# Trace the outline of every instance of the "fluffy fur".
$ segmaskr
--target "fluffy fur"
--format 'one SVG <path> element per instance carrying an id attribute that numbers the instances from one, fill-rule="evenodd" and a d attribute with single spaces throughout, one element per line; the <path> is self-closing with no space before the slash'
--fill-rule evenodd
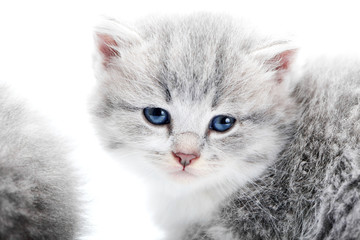
<path id="1" fill-rule="evenodd" d="M 201 14 L 184 17 L 164 18 L 141 22 L 130 28 L 111 20 L 96 29 L 97 51 L 94 58 L 95 72 L 99 81 L 92 108 L 99 133 L 110 152 L 139 171 L 149 182 L 152 187 L 154 213 L 156 221 L 166 230 L 168 239 L 236 239 L 309 238 L 329 236 L 331 229 L 342 229 L 341 220 L 352 229 L 344 232 L 354 235 L 358 234 L 355 228 L 356 214 L 348 213 L 344 216 L 333 204 L 342 204 L 340 196 L 336 203 L 329 202 L 340 188 L 351 196 L 351 192 L 357 192 L 356 185 L 332 188 L 337 173 L 355 180 L 357 169 L 355 159 L 359 162 L 358 143 L 359 127 L 355 124 L 359 119 L 357 108 L 359 99 L 358 84 L 354 76 L 356 71 L 334 77 L 331 72 L 324 71 L 331 81 L 321 81 L 316 78 L 329 79 L 321 73 L 311 76 L 311 70 L 296 82 L 287 77 L 294 50 L 289 42 L 261 35 L 227 17 Z M 154 126 L 145 120 L 142 111 L 146 107 L 161 107 L 171 114 L 171 124 L 167 126 Z M 201 153 L 200 158 L 183 171 L 171 152 L 178 148 L 188 148 L 189 144 Z M 220 114 L 232 116 L 237 120 L 235 126 L 225 133 L 220 133 L 209 130 L 209 121 L 215 116 Z M 353 78 L 341 92 L 337 85 L 344 87 L 338 80 Z M 330 225 L 326 214 L 333 209 L 334 213 Z M 336 170 L 339 164 L 344 164 L 345 170 Z M 340 234 L 339 230 L 334 230 L 334 234 Z"/>
<path id="2" fill-rule="evenodd" d="M 292 140 L 279 156 L 279 160 L 267 170 L 265 174 L 253 183 L 242 188 L 227 201 L 210 224 L 193 226 L 184 239 L 330 239 L 360 239 L 360 174 L 359 170 L 360 156 L 359 144 L 360 136 L 360 66 L 360 61 L 338 59 L 331 61 L 324 59 L 307 63 L 301 70 L 302 74 L 292 96 L 296 99 L 300 114 L 296 124 L 296 132 Z"/>
<path id="3" fill-rule="evenodd" d="M 46 129 L 45 124 L 34 113 L 27 110 L 22 103 L 11 97 L 7 88 L 0 86 L 0 240 L 43 240 L 47 239 L 70 240 L 76 238 L 79 228 L 79 204 L 76 187 L 77 180 L 74 175 L 74 170 L 67 161 L 67 153 L 65 145 Z"/>

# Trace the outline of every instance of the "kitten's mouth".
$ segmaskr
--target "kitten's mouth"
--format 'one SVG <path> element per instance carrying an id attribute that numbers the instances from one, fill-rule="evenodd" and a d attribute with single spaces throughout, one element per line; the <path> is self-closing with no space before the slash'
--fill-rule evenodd
<path id="1" fill-rule="evenodd" d="M 172 172 L 172 174 L 176 174 L 189 175 L 195 176 L 195 175 L 191 173 L 183 168 L 184 169 L 179 169 L 178 171 Z"/>
<path id="2" fill-rule="evenodd" d="M 171 172 L 170 175 L 175 178 L 178 179 L 185 179 L 194 178 L 197 176 L 192 173 L 184 169 L 180 169 L 177 171 Z"/>
<path id="3" fill-rule="evenodd" d="M 171 165 L 164 169 L 170 177 L 176 181 L 181 181 L 181 182 L 196 178 L 198 177 L 196 173 L 197 172 L 194 168 L 193 164 L 193 161 L 198 160 L 199 156 L 200 155 L 186 154 L 179 152 L 176 153 L 172 152 L 173 159 L 176 161 L 171 163 Z"/>

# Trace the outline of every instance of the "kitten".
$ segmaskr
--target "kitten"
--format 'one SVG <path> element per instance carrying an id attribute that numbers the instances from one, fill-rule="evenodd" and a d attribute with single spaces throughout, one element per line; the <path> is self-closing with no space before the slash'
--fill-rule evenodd
<path id="1" fill-rule="evenodd" d="M 44 123 L 32 112 L 28 111 L 22 103 L 11 97 L 7 87 L 0 86 L 0 240 L 30 240 L 51 239 L 71 240 L 77 237 L 80 226 L 79 196 L 75 187 L 77 180 L 74 174 L 74 170 L 68 163 L 66 147 L 55 135 L 51 134 Z"/>
<path id="2" fill-rule="evenodd" d="M 94 58 L 95 73 L 98 80 L 98 85 L 93 100 L 92 111 L 99 134 L 105 146 L 111 153 L 136 170 L 148 181 L 150 186 L 155 220 L 166 232 L 168 239 L 280 239 L 323 237 L 322 232 L 331 232 L 330 225 L 341 229 L 341 225 L 327 223 L 325 209 L 333 209 L 330 200 L 340 186 L 331 190 L 331 184 L 337 174 L 332 173 L 344 154 L 348 163 L 340 173 L 344 178 L 355 179 L 358 170 L 359 154 L 357 150 L 359 128 L 357 124 L 359 116 L 354 107 L 358 106 L 359 94 L 356 79 L 339 93 L 336 81 L 350 76 L 340 76 L 322 86 L 311 88 L 309 84 L 317 84 L 316 77 L 326 77 L 319 75 L 302 77 L 296 81 L 290 72 L 296 50 L 288 41 L 264 36 L 228 17 L 208 14 L 197 14 L 183 17 L 148 19 L 131 28 L 111 20 L 96 29 L 96 52 Z M 350 115 L 350 109 L 353 114 L 343 126 L 341 120 Z M 328 84 L 336 90 L 321 92 Z M 358 188 L 352 184 L 348 191 L 356 192 Z M 349 101 L 341 116 L 342 104 Z M 337 145 L 336 153 L 329 147 Z M 333 99 L 328 93 L 337 93 Z M 340 131 L 346 131 L 339 140 Z M 355 219 L 357 215 L 350 213 L 350 217 Z M 320 100 L 324 106 L 316 106 Z M 345 154 L 345 149 L 354 150 Z M 329 118 L 336 113 L 337 118 Z"/>

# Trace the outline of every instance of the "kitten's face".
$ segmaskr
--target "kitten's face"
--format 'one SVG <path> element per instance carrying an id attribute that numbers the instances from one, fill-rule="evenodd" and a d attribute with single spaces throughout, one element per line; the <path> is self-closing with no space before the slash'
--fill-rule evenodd
<path id="1" fill-rule="evenodd" d="M 282 80 L 282 75 L 288 64 L 288 52 L 283 50 L 279 52 L 256 50 L 272 44 L 258 37 L 238 32 L 243 29 L 233 29 L 232 23 L 227 20 L 206 16 L 201 16 L 172 22 L 164 20 L 152 24 L 139 26 L 136 33 L 121 26 L 113 26 L 100 29 L 97 34 L 98 50 L 95 63 L 97 77 L 99 81 L 93 110 L 100 134 L 108 148 L 124 161 L 146 171 L 152 177 L 179 183 L 206 183 L 226 180 L 230 183 L 243 183 L 260 174 L 276 157 L 282 149 L 288 135 L 288 131 L 293 120 L 293 106 L 286 85 Z"/>

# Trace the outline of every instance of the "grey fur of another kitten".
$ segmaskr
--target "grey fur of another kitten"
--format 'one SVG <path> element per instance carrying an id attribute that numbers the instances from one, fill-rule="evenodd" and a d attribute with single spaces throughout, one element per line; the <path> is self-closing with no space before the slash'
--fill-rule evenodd
<path id="1" fill-rule="evenodd" d="M 99 82 L 93 98 L 92 111 L 99 134 L 109 152 L 140 173 L 149 183 L 155 220 L 165 231 L 168 239 L 212 239 L 359 239 L 359 149 L 359 69 L 356 63 L 320 64 L 322 60 L 305 66 L 293 67 L 296 50 L 289 41 L 261 35 L 251 28 L 226 16 L 207 14 L 196 14 L 182 17 L 147 19 L 130 28 L 111 19 L 96 29 L 96 42 L 97 50 L 94 57 L 95 74 Z M 161 126 L 152 124 L 144 115 L 144 108 L 160 108 L 172 117 Z M 211 127 L 215 117 L 224 115 L 235 119 L 235 124 L 225 132 L 216 131 Z M 192 163 L 184 159 L 191 156 Z"/>
<path id="2" fill-rule="evenodd" d="M 8 87 L 0 86 L 0 240 L 70 240 L 77 239 L 80 233 L 82 218 L 78 185 L 78 180 L 73 167 L 69 162 L 68 147 L 59 137 L 52 133 L 43 120 L 33 112 L 27 109 L 25 105 L 11 94 Z"/>

